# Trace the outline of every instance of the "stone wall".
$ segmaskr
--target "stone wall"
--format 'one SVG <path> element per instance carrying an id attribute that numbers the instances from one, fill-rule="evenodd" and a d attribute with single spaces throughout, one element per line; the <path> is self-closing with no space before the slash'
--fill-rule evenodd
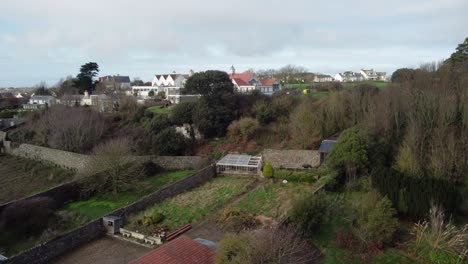
<path id="1" fill-rule="evenodd" d="M 39 264 L 48 263 L 55 258 L 83 244 L 87 243 L 104 235 L 105 231 L 100 218 L 86 225 L 54 239 L 48 242 L 44 243 L 11 258 L 5 261 L 0 261 L 1 264 L 8 264 L 12 263 L 19 264 L 23 264 L 35 263 Z M 139 201 L 117 210 L 106 216 L 120 216 L 124 217 L 143 210 L 166 199 L 200 186 L 216 176 L 215 165 L 210 165 L 195 174 L 174 183 L 166 187 L 147 196 Z"/>
<path id="2" fill-rule="evenodd" d="M 60 236 L 48 242 L 39 245 L 11 258 L 4 261 L 0 261 L 3 264 L 28 264 L 33 263 L 37 264 L 50 263 L 51 260 L 66 252 L 86 243 L 101 237 L 105 232 L 102 223 L 102 219 L 98 219 L 84 226 L 74 230 L 66 234 Z"/>
<path id="3" fill-rule="evenodd" d="M 316 150 L 279 150 L 265 149 L 262 154 L 264 162 L 269 161 L 274 168 L 295 169 L 304 169 L 303 165 L 307 164 L 317 168 L 320 164 L 320 153 Z"/>
<path id="4" fill-rule="evenodd" d="M 88 164 L 90 160 L 90 156 L 81 154 L 43 147 L 35 145 L 25 144 L 21 144 L 16 148 L 12 148 L 9 150 L 9 154 L 16 156 L 27 158 L 35 160 L 40 160 L 50 162 L 58 165 L 65 168 L 72 169 L 78 171 L 82 171 L 86 169 Z"/>
<path id="5" fill-rule="evenodd" d="M 89 163 L 92 159 L 92 155 L 87 155 L 64 151 L 35 145 L 25 144 L 20 144 L 17 148 L 12 147 L 7 149 L 7 153 L 11 155 L 23 157 L 35 160 L 40 160 L 53 163 L 65 168 L 76 170 L 78 173 L 82 172 L 86 172 Z M 195 156 L 134 156 L 135 160 L 151 160 L 163 168 L 167 170 L 200 169 L 207 165 L 207 160 L 205 157 Z"/>
<path id="6" fill-rule="evenodd" d="M 0 205 L 0 214 L 6 207 L 19 201 L 22 201 L 34 198 L 35 197 L 48 197 L 54 200 L 54 201 L 58 208 L 63 206 L 68 202 L 76 200 L 80 198 L 80 187 L 79 183 L 75 182 L 68 182 L 70 183 L 65 183 L 55 187 L 43 192 L 17 200 L 8 202 Z"/>

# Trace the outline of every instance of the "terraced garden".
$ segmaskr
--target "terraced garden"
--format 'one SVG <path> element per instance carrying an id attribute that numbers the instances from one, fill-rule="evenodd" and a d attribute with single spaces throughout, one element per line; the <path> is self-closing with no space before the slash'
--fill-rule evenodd
<path id="1" fill-rule="evenodd" d="M 23 158 L 6 155 L 0 155 L 0 204 L 25 197 L 36 193 L 41 192 L 71 180 L 74 178 L 74 172 L 60 168 L 56 166 L 43 163 Z"/>
<path id="2" fill-rule="evenodd" d="M 220 177 L 214 179 L 200 187 L 172 198 L 164 201 L 144 211 L 134 215 L 129 218 L 129 224 L 124 227 L 131 230 L 137 230 L 142 233 L 148 233 L 156 227 L 149 225 L 142 225 L 140 221 L 146 217 L 152 217 L 156 213 L 163 214 L 164 220 L 157 226 L 167 226 L 171 229 L 179 227 L 188 223 L 194 223 L 213 212 L 218 208 L 222 206 L 232 199 L 246 191 L 249 185 L 256 181 L 250 178 Z"/>
<path id="3" fill-rule="evenodd" d="M 87 200 L 73 202 L 67 205 L 67 206 L 64 210 L 75 214 L 77 217 L 78 224 L 83 224 L 87 222 L 101 217 L 115 210 L 135 202 L 141 199 L 145 196 L 162 188 L 168 185 L 184 178 L 194 173 L 194 170 L 185 170 L 181 171 L 164 172 L 145 179 L 144 180 L 134 184 L 133 188 L 125 192 L 116 194 L 110 193 L 101 193 Z"/>

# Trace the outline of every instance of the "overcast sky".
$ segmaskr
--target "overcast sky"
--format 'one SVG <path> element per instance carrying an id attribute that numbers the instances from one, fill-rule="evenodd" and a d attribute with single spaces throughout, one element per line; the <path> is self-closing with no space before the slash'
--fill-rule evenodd
<path id="1" fill-rule="evenodd" d="M 287 64 L 303 66 L 311 71 L 332 74 L 347 70 L 357 71 L 361 68 L 372 68 L 390 73 L 399 67 L 415 67 L 422 63 L 447 58 L 468 35 L 468 0 L 394 0 L 390 1 L 368 0 L 340 1 L 285 0 L 240 0 L 232 1 L 210 0 L 63 0 L 0 0 L 0 87 L 34 85 L 44 80 L 51 86 L 66 75 L 77 75 L 80 65 L 93 60 L 100 65 L 101 75 L 117 74 L 149 80 L 155 73 L 185 73 L 192 69 L 196 71 L 211 69 L 228 70 L 233 63 L 238 72 L 248 69 L 278 68 Z"/>

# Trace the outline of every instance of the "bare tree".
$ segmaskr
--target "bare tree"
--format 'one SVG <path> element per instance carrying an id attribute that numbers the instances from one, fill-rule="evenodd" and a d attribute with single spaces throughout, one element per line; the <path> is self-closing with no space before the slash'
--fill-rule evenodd
<path id="1" fill-rule="evenodd" d="M 291 228 L 278 227 L 273 229 L 262 229 L 249 233 L 242 233 L 238 235 L 227 235 L 220 243 L 220 247 L 217 253 L 216 259 L 216 263 L 221 263 L 225 264 L 236 263 L 255 264 L 259 263 L 278 264 L 310 264 L 317 263 L 320 255 L 319 251 L 314 248 L 309 242 L 301 237 Z"/>
<path id="2" fill-rule="evenodd" d="M 125 186 L 127 184 L 134 179 L 134 171 L 128 170 L 129 164 L 135 160 L 132 156 L 131 142 L 128 138 L 123 137 L 112 139 L 94 148 L 92 159 L 90 163 L 90 174 L 97 174 L 97 178 L 95 182 L 97 185 L 101 185 L 100 188 L 110 189 L 113 193 L 117 193 L 122 190 Z"/>
<path id="3" fill-rule="evenodd" d="M 90 109 L 73 107 L 67 107 L 59 105 L 55 105 L 46 110 L 42 115 L 35 123 L 32 127 L 36 135 L 36 140 L 46 146 L 63 150 L 75 152 L 85 152 L 93 148 L 96 143 L 100 141 L 107 127 L 107 123 L 104 117 L 100 114 Z"/>

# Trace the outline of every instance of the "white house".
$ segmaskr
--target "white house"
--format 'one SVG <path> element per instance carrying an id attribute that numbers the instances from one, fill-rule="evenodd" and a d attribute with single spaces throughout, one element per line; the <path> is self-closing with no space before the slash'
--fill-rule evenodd
<path id="1" fill-rule="evenodd" d="M 364 79 L 363 75 L 360 73 L 358 73 L 350 71 L 344 71 L 346 72 L 336 74 L 335 77 L 335 81 L 342 82 L 356 82 L 363 81 Z"/>
<path id="2" fill-rule="evenodd" d="M 23 108 L 26 109 L 41 109 L 50 106 L 54 105 L 57 102 L 55 97 L 48 95 L 32 95 L 27 104 L 23 104 Z"/>
<path id="3" fill-rule="evenodd" d="M 186 80 L 188 79 L 190 75 L 188 74 L 158 74 L 157 76 L 156 74 L 152 81 L 152 86 L 163 86 L 180 87 L 184 87 L 185 85 Z"/>
<path id="4" fill-rule="evenodd" d="M 159 91 L 158 87 L 154 86 L 132 86 L 131 88 L 131 92 L 127 93 L 129 95 L 135 95 L 139 97 L 145 98 L 145 99 L 150 97 L 149 94 L 151 91 L 155 94 L 153 95 L 157 95 L 158 91 Z"/>
<path id="5" fill-rule="evenodd" d="M 232 82 L 236 91 L 240 93 L 248 93 L 256 90 L 262 93 L 267 95 L 271 95 L 275 92 L 280 91 L 282 87 L 281 86 L 280 82 L 273 78 L 263 79 L 258 79 L 253 72 L 241 73 L 236 73 L 234 68 L 232 65 L 232 73 L 229 75 Z"/>
<path id="6" fill-rule="evenodd" d="M 201 95 L 182 95 L 180 90 L 184 87 L 187 80 L 193 73 L 193 71 L 189 74 L 156 74 L 152 81 L 152 86 L 132 86 L 132 94 L 139 96 L 145 99 L 149 97 L 148 93 L 152 91 L 156 94 L 163 92 L 167 100 L 174 104 L 177 104 L 183 102 L 196 101 Z"/>
<path id="7" fill-rule="evenodd" d="M 328 75 L 321 74 L 317 73 L 318 74 L 314 74 L 313 82 L 319 83 L 324 82 L 332 82 L 334 80 L 332 76 Z"/>

